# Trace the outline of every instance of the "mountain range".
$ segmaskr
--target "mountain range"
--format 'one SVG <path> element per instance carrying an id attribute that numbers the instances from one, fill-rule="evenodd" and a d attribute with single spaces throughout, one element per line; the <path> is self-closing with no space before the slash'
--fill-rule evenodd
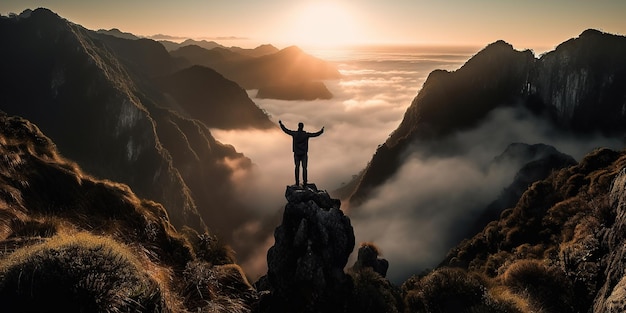
<path id="1" fill-rule="evenodd" d="M 356 264 L 343 272 L 355 241 L 350 219 L 340 208 L 341 201 L 314 187 L 287 188 L 283 218 L 275 233 L 276 244 L 268 253 L 269 270 L 267 277 L 251 285 L 238 265 L 229 244 L 243 259 L 247 250 L 238 247 L 232 231 L 257 218 L 239 198 L 233 177 L 252 168 L 252 161 L 231 146 L 216 141 L 208 128 L 241 129 L 274 127 L 268 116 L 249 99 L 242 84 L 228 77 L 249 66 L 252 70 L 238 79 L 257 79 L 304 53 L 295 46 L 262 56 L 248 56 L 219 47 L 195 51 L 223 59 L 213 68 L 189 60 L 180 49 L 169 52 L 161 43 L 147 39 L 121 38 L 83 28 L 44 8 L 0 19 L 0 68 L 7 77 L 0 86 L 0 161 L 0 298 L 4 304 L 30 311 L 61 309 L 68 311 L 102 311 L 112 307 L 117 311 L 230 312 L 289 311 L 291 303 L 304 312 L 617 312 L 624 311 L 624 204 L 626 153 L 599 147 L 579 161 L 544 144 L 511 143 L 487 164 L 489 168 L 513 163 L 517 173 L 509 186 L 474 219 L 470 229 L 435 269 L 413 276 L 397 287 L 384 277 L 389 266 L 373 243 L 362 243 Z M 582 136 L 595 133 L 622 139 L 626 115 L 626 37 L 588 30 L 538 58 L 530 51 L 518 51 L 502 40 L 487 46 L 456 71 L 432 71 L 405 114 L 403 121 L 376 152 L 368 166 L 341 194 L 355 213 L 408 162 L 412 152 L 428 157 L 460 154 L 464 146 L 439 144 L 483 125 L 500 108 L 526 111 L 546 122 L 552 132 Z M 337 78 L 335 70 L 315 58 L 299 65 L 307 81 Z M 276 77 L 264 77 L 280 84 L 293 80 L 297 72 L 277 71 Z"/>
<path id="2" fill-rule="evenodd" d="M 271 87 L 281 87 L 287 85 L 291 87 L 285 89 L 288 90 L 308 87 L 305 83 L 316 82 L 323 85 L 322 80 L 341 78 L 340 73 L 334 65 L 306 54 L 299 47 L 291 46 L 274 53 L 266 54 L 256 57 L 241 53 L 232 49 L 217 47 L 209 50 L 197 45 L 189 45 L 170 51 L 171 55 L 188 61 L 192 64 L 204 66 L 215 69 L 227 78 L 236 82 L 246 89 L 259 89 Z M 317 93 L 312 94 L 316 98 L 328 98 L 328 90 L 321 90 Z M 281 92 L 275 95 L 280 99 L 289 98 L 289 96 L 281 96 Z M 305 92 L 302 94 L 311 94 Z M 308 100 L 305 96 L 304 100 Z"/>
<path id="3" fill-rule="evenodd" d="M 141 197 L 155 200 L 164 205 L 175 227 L 187 226 L 202 232 L 208 227 L 215 233 L 230 234 L 232 225 L 245 221 L 247 207 L 237 200 L 231 177 L 234 171 L 250 169 L 251 161 L 232 147 L 216 141 L 208 129 L 218 123 L 227 128 L 264 128 L 273 127 L 267 116 L 248 98 L 244 90 L 210 69 L 177 73 L 177 63 L 158 42 L 146 39 L 128 40 L 95 33 L 60 17 L 47 9 L 38 9 L 15 18 L 0 18 L 0 35 L 5 45 L 0 54 L 0 65 L 4 73 L 13 73 L 11 79 L 0 85 L 0 108 L 8 114 L 22 116 L 34 123 L 52 139 L 62 155 L 79 163 L 84 170 L 95 176 L 127 184 Z M 178 102 L 156 83 L 158 79 L 167 88 L 172 88 L 172 95 L 193 99 L 218 87 L 222 97 L 230 100 L 224 103 L 215 101 L 211 96 L 193 107 L 191 102 Z M 168 81 L 170 75 L 190 75 L 207 85 L 186 86 L 188 94 L 184 94 Z M 225 114 L 218 120 L 214 116 L 229 109 L 238 113 L 230 114 L 236 122 L 227 125 L 229 115 Z"/>
<path id="4" fill-rule="evenodd" d="M 373 190 L 386 182 L 404 162 L 405 153 L 408 148 L 423 145 L 475 127 L 485 120 L 491 112 L 501 107 L 520 106 L 539 116 L 546 117 L 555 129 L 575 134 L 585 134 L 597 132 L 614 137 L 622 137 L 626 126 L 626 91 L 623 87 L 626 82 L 626 59 L 622 58 L 626 50 L 626 41 L 623 36 L 608 34 L 593 30 L 587 30 L 578 37 L 562 43 L 554 50 L 536 58 L 531 51 L 517 51 L 509 44 L 500 40 L 489 45 L 475 55 L 456 71 L 435 70 L 429 75 L 420 91 L 407 110 L 400 125 L 377 150 L 366 168 L 352 185 L 354 189 L 348 200 L 353 205 L 359 205 L 367 199 Z"/>

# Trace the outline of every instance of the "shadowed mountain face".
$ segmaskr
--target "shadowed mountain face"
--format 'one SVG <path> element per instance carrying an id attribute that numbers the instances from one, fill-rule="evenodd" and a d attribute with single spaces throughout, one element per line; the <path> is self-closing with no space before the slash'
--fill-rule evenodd
<path id="1" fill-rule="evenodd" d="M 198 119 L 209 127 L 225 129 L 238 129 L 253 128 L 266 129 L 275 126 L 269 119 L 266 113 L 259 108 L 248 96 L 245 90 L 232 81 L 210 69 L 198 66 L 188 67 L 190 63 L 184 60 L 174 58 L 156 41 L 145 39 L 129 40 L 106 35 L 95 35 L 113 50 L 114 54 L 129 71 L 134 81 L 147 96 L 163 105 L 167 105 L 187 117 Z"/>
<path id="2" fill-rule="evenodd" d="M 514 105 L 520 105 L 534 112 L 548 116 L 554 128 L 575 133 L 601 132 L 614 136 L 626 128 L 626 91 L 623 87 L 626 80 L 626 38 L 588 30 L 579 37 L 563 43 L 555 50 L 536 59 L 530 51 L 515 51 L 512 46 L 502 41 L 495 42 L 478 53 L 459 69 L 453 72 L 439 70 L 432 72 L 406 112 L 402 122 L 385 143 L 380 146 L 362 175 L 350 199 L 350 205 L 359 205 L 369 198 L 373 190 L 382 185 L 397 172 L 398 168 L 404 163 L 408 147 L 435 141 L 479 125 L 494 109 Z"/>
<path id="3" fill-rule="evenodd" d="M 97 35 L 65 20 L 45 9 L 37 9 L 27 18 L 0 19 L 0 37 L 4 45 L 0 52 L 0 65 L 3 75 L 10 75 L 0 87 L 0 109 L 10 114 L 23 116 L 37 125 L 53 140 L 63 155 L 78 162 L 84 170 L 96 176 L 128 184 L 139 196 L 155 200 L 163 204 L 175 226 L 187 225 L 202 232 L 207 226 L 224 237 L 228 242 L 233 224 L 246 223 L 245 207 L 236 200 L 231 180 L 234 169 L 246 171 L 251 162 L 231 146 L 221 144 L 214 139 L 206 125 L 196 120 L 187 119 L 162 107 L 159 102 L 165 98 L 153 84 L 151 75 L 166 73 L 176 64 L 165 62 L 147 74 L 143 70 L 170 58 L 161 45 L 144 40 L 131 41 L 117 38 L 113 48 L 101 39 L 106 35 Z M 150 55 L 141 62 L 137 51 L 143 51 Z"/>
<path id="4" fill-rule="evenodd" d="M 198 66 L 192 66 L 169 75 L 160 77 L 155 80 L 160 89 L 175 99 L 174 105 L 179 105 L 178 111 L 185 113 L 185 115 L 199 119 L 207 125 L 223 129 L 234 128 L 245 128 L 252 127 L 268 129 L 276 126 L 270 121 L 265 113 L 257 108 L 255 104 L 241 87 L 235 83 L 226 79 L 220 74 L 209 68 Z"/>

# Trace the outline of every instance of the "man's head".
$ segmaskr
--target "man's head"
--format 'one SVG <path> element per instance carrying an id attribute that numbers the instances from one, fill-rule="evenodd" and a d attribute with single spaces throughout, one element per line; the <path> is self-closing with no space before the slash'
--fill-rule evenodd
<path id="1" fill-rule="evenodd" d="M 303 130 L 304 124 L 301 122 L 299 122 L 298 125 L 298 130 Z"/>

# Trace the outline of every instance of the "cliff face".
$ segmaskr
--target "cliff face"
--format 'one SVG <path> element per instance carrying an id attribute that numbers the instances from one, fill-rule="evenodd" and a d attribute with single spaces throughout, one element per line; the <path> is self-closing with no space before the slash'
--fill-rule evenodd
<path id="1" fill-rule="evenodd" d="M 626 100 L 624 88 L 626 84 L 626 37 L 607 34 L 594 30 L 586 30 L 578 38 L 569 40 L 561 44 L 554 50 L 540 57 L 528 81 L 530 95 L 537 98 L 545 110 L 549 112 L 560 126 L 582 131 L 593 131 L 597 130 L 609 133 L 624 131 L 624 121 L 626 117 Z"/>
<path id="2" fill-rule="evenodd" d="M 593 312 L 623 312 L 626 308 L 626 304 L 623 300 L 626 295 L 626 267 L 623 261 L 626 254 L 626 240 L 623 235 L 626 225 L 626 167 L 621 167 L 621 169 L 612 182 L 608 195 L 608 202 L 611 208 L 609 217 L 614 220 L 612 224 L 607 224 L 598 232 L 597 236 L 590 238 L 598 240 L 599 249 L 588 248 L 582 252 L 592 253 L 598 250 L 607 253 L 600 258 L 600 267 L 598 273 L 600 279 L 597 285 L 598 291 L 594 300 L 593 307 Z M 585 267 L 587 261 L 592 261 L 593 259 L 575 262 L 572 267 L 581 272 Z"/>

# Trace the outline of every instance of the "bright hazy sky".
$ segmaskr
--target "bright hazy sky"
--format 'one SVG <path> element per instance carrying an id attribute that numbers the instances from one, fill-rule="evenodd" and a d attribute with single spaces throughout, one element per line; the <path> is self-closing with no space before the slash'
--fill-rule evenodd
<path id="1" fill-rule="evenodd" d="M 366 44 L 385 43 L 410 44 L 485 45 L 502 38 L 519 49 L 549 49 L 589 28 L 622 35 L 626 34 L 626 0 L 526 0 L 522 1 L 496 0 L 450 0 L 446 1 L 424 0 L 337 0 L 333 1 L 291 0 L 188 0 L 176 1 L 120 0 L 99 1 L 77 0 L 1 0 L 0 13 L 6 15 L 10 12 L 18 13 L 27 8 L 47 7 L 66 19 L 94 30 L 115 28 L 143 36 L 158 34 L 207 39 L 231 36 L 247 38 L 238 42 L 238 46 L 249 47 L 268 42 L 282 48 L 294 44 L 304 46 L 362 43 Z"/>

